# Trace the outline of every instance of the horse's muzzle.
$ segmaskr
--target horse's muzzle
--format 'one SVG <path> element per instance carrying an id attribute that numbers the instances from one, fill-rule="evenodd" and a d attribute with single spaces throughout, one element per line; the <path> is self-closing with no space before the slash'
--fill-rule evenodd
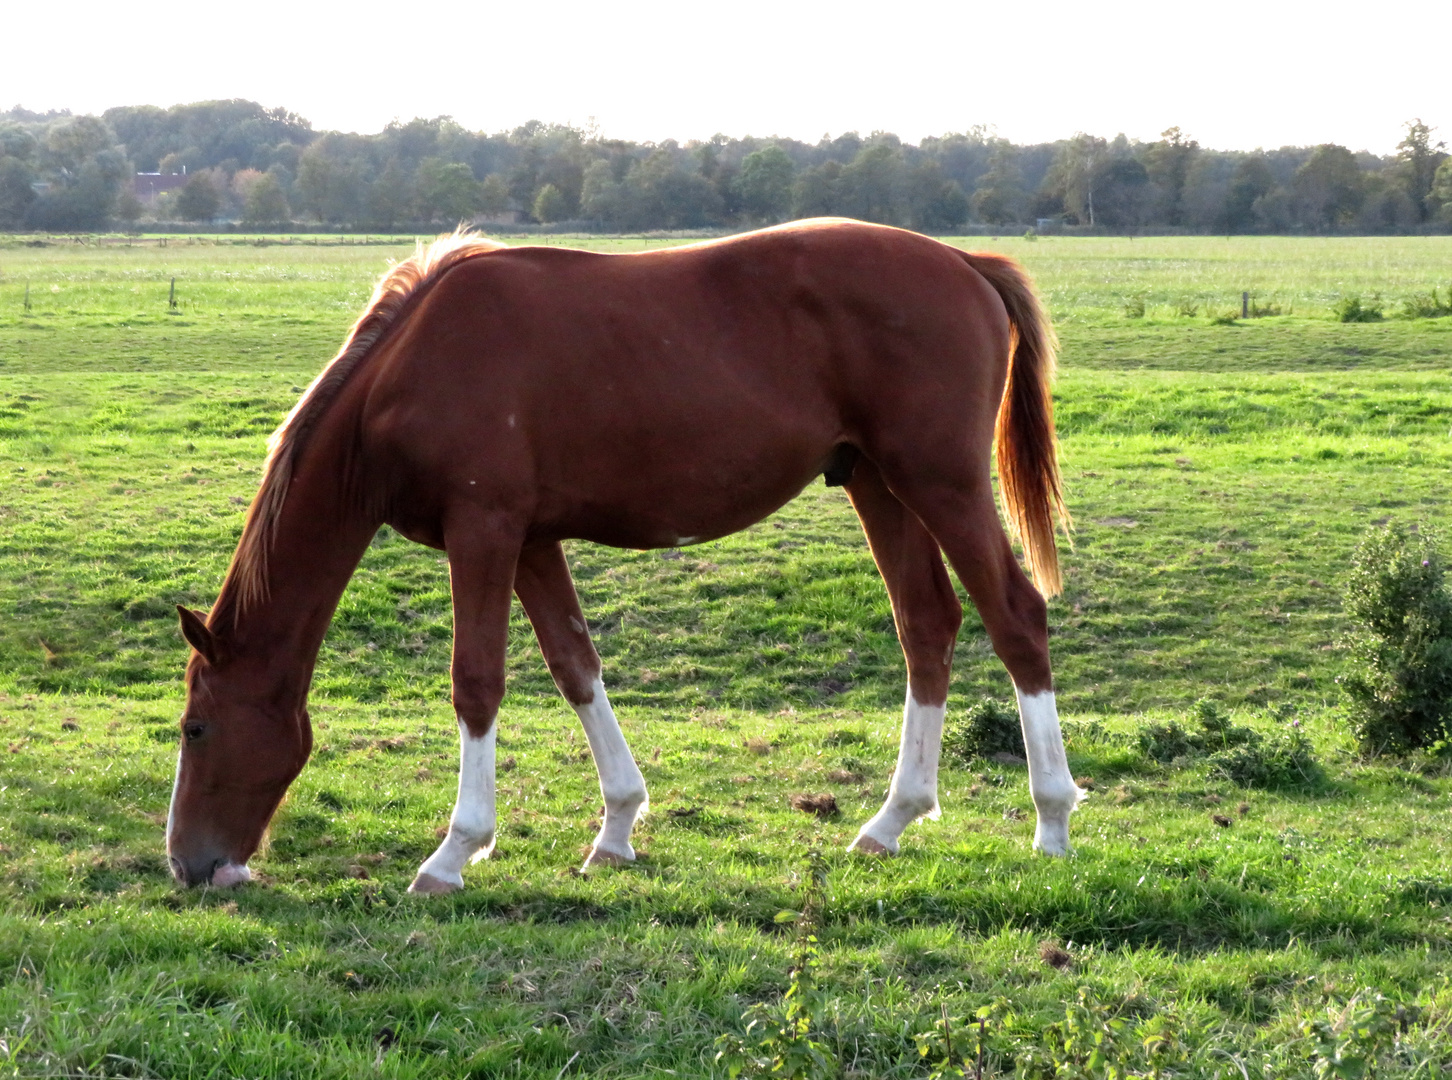
<path id="1" fill-rule="evenodd" d="M 187 886 L 208 885 L 218 888 L 225 888 L 244 884 L 250 880 L 250 871 L 245 865 L 230 862 L 222 858 L 204 858 L 196 860 L 186 860 L 171 854 L 169 861 L 173 875 L 178 882 Z"/>

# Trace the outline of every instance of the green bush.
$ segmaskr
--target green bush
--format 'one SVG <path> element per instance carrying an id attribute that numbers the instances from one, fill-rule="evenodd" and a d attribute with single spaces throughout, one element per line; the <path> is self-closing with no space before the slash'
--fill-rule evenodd
<path id="1" fill-rule="evenodd" d="M 1364 302 L 1360 296 L 1343 297 L 1335 306 L 1333 311 L 1337 320 L 1343 323 L 1361 323 L 1383 321 L 1383 304 L 1378 296 Z"/>
<path id="2" fill-rule="evenodd" d="M 1297 727 L 1288 732 L 1277 732 L 1267 737 L 1245 727 L 1237 730 L 1249 733 L 1250 738 L 1210 755 L 1208 762 L 1211 775 L 1221 777 L 1242 786 L 1271 789 L 1314 785 L 1320 781 L 1322 773 L 1314 758 L 1310 741 Z"/>
<path id="3" fill-rule="evenodd" d="M 1443 300 L 1439 295 L 1438 289 L 1434 286 L 1429 293 L 1416 295 L 1404 302 L 1402 315 L 1407 318 L 1438 318 L 1452 315 L 1452 287 L 1449 287 L 1447 299 Z"/>
<path id="4" fill-rule="evenodd" d="M 984 699 L 967 710 L 961 719 L 949 723 L 945 728 L 942 744 L 944 755 L 962 766 L 975 759 L 1002 752 L 1006 752 L 1022 757 L 1026 756 L 1020 721 L 1016 710 L 1006 707 L 991 699 Z"/>
<path id="5" fill-rule="evenodd" d="M 1198 735 L 1183 728 L 1175 721 L 1166 724 L 1157 723 L 1146 725 L 1139 733 L 1137 739 L 1138 748 L 1149 758 L 1161 764 L 1169 764 L 1178 759 L 1194 758 L 1203 751 L 1203 741 Z"/>
<path id="6" fill-rule="evenodd" d="M 1445 560 L 1432 536 L 1411 533 L 1395 523 L 1369 534 L 1355 551 L 1343 600 L 1344 608 L 1355 627 L 1346 640 L 1351 655 L 1346 672 L 1338 679 L 1350 700 L 1353 729 L 1363 752 L 1402 752 L 1446 743 L 1452 732 L 1452 595 L 1447 588 Z"/>

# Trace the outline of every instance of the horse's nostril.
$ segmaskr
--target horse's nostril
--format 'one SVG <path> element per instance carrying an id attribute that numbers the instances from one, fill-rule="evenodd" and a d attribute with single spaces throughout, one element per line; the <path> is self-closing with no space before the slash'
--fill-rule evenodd
<path id="1" fill-rule="evenodd" d="M 172 874 L 179 882 L 186 883 L 186 879 L 185 868 L 181 860 L 175 856 L 169 856 L 169 863 Z"/>

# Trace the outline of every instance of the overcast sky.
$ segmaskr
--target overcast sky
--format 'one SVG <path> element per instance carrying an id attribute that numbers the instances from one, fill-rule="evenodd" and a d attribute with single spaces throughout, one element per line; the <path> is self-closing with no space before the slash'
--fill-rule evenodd
<path id="1" fill-rule="evenodd" d="M 295 110 L 320 128 L 375 132 L 391 120 L 447 114 L 473 130 L 502 131 L 531 118 L 595 125 L 606 136 L 645 141 L 776 134 L 814 141 L 824 134 L 885 129 L 912 140 L 982 124 L 1019 143 L 1061 139 L 1077 131 L 1151 139 L 1173 124 L 1211 148 L 1237 149 L 1334 142 L 1387 154 L 1409 118 L 1420 116 L 1452 142 L 1452 3 L 1420 1 L 1353 7 L 1281 0 L 1200 5 L 1124 0 L 933 4 L 917 0 L 795 3 L 791 0 L 696 3 L 632 0 L 490 4 L 440 0 L 424 3 L 334 2 L 131 5 L 72 5 L 11 4 L 5 15 L 5 60 L 0 65 L 0 106 L 96 112 L 121 104 L 169 104 L 235 96 Z"/>

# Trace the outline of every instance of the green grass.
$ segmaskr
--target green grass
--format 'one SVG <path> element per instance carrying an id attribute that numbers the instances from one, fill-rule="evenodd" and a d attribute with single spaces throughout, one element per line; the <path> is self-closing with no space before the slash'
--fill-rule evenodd
<path id="1" fill-rule="evenodd" d="M 794 933 L 775 916 L 796 906 L 808 848 L 827 852 L 828 894 L 820 929 L 825 1032 L 854 1076 L 927 1076 L 912 1036 L 1002 998 L 990 1030 L 990 1072 L 1021 1064 L 1083 987 L 1115 1015 L 1173 1020 L 1198 1056 L 1175 1075 L 1312 1075 L 1315 1047 L 1302 1027 L 1364 990 L 1422 1009 L 1378 1075 L 1410 1075 L 1421 1046 L 1451 1068 L 1452 879 L 1444 863 L 1452 777 L 1354 759 L 1337 710 L 1341 576 L 1352 546 L 1375 520 L 1446 522 L 1452 459 L 1451 319 L 1399 319 L 1400 300 L 1446 283 L 1450 240 L 1050 240 L 980 242 L 1025 259 L 1047 294 L 1066 343 L 1057 407 L 1076 540 L 1050 621 L 1072 768 L 1097 789 L 1074 823 L 1078 854 L 1062 862 L 1031 857 L 1032 813 L 1022 769 L 979 761 L 945 769 L 943 821 L 914 825 L 893 862 L 851 859 L 840 851 L 882 799 L 892 763 L 904 677 L 885 595 L 841 492 L 816 486 L 755 530 L 680 553 L 624 553 L 577 543 L 569 552 L 624 726 L 652 789 L 636 868 L 575 875 L 600 799 L 574 716 L 558 701 L 522 617 L 511 626 L 510 693 L 501 721 L 501 834 L 497 857 L 468 871 L 463 895 L 421 902 L 402 894 L 453 800 L 456 747 L 448 705 L 449 604 L 443 559 L 385 530 L 370 549 L 324 645 L 313 703 L 318 747 L 255 865 L 263 884 L 226 895 L 173 889 L 159 843 L 174 762 L 182 648 L 171 605 L 211 602 L 256 483 L 265 436 L 339 340 L 393 247 L 333 244 L 0 248 L 0 770 L 0 1075 L 269 1076 L 709 1075 L 715 1038 L 785 989 Z M 1208 695 L 1267 729 L 1294 715 L 1314 739 L 1328 779 L 1304 791 L 1244 792 L 1196 765 L 1160 767 L 1134 749 L 1132 732 L 1148 718 L 1171 718 Z M 973 619 L 960 639 L 951 707 L 1011 689 Z M 1333 322 L 1340 297 L 1378 294 L 1391 317 L 1376 325 Z M 831 790 L 843 814 L 823 823 L 790 810 L 790 793 Z M 1287 314 L 1214 326 L 1245 288 Z M 1044 940 L 1067 947 L 1073 963 L 1062 972 L 1039 959 Z M 590 240 L 616 250 L 662 241 Z M 172 275 L 182 307 L 166 314 Z"/>

